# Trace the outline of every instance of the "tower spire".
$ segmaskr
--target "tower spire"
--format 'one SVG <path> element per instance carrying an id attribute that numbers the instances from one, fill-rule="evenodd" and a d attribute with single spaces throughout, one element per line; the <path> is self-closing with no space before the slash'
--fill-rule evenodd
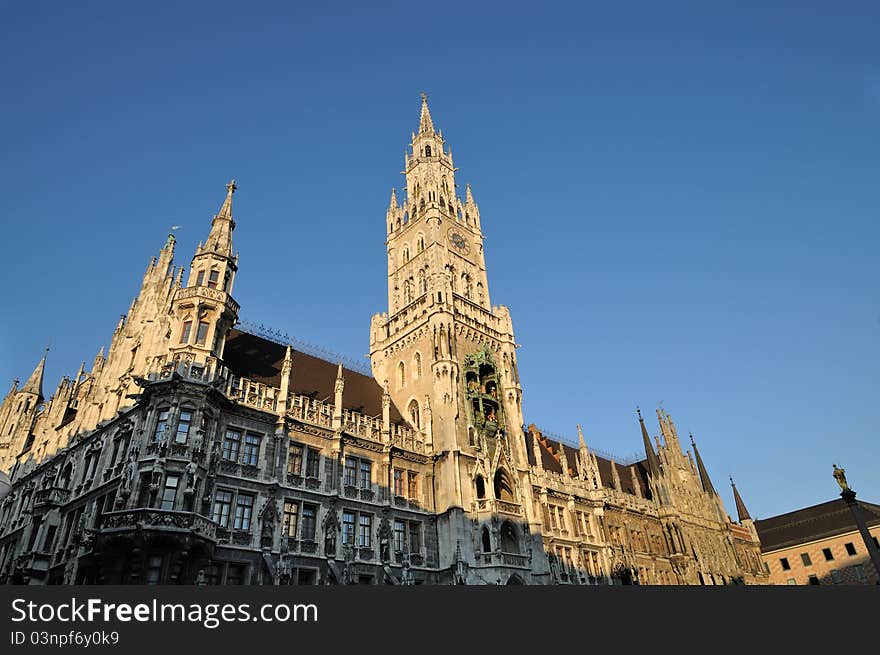
<path id="1" fill-rule="evenodd" d="M 653 476 L 658 476 L 660 471 L 659 462 L 650 440 L 643 418 L 640 412 L 640 408 L 638 406 L 637 409 L 638 419 L 640 424 L 643 441 L 648 463 L 649 473 Z"/>
<path id="2" fill-rule="evenodd" d="M 232 197 L 237 188 L 234 178 L 227 185 L 227 195 L 219 211 L 213 218 L 211 231 L 201 250 L 206 251 L 212 251 L 227 256 L 232 256 L 232 231 L 236 228 L 232 213 Z"/>
<path id="3" fill-rule="evenodd" d="M 421 96 L 422 101 L 419 130 L 419 134 L 434 134 L 435 132 L 433 124 L 427 102 L 427 95 L 422 91 Z"/>
<path id="4" fill-rule="evenodd" d="M 22 392 L 31 393 L 36 395 L 41 400 L 44 398 L 42 390 L 45 363 L 47 354 L 50 348 L 47 345 L 43 356 L 33 372 L 29 378 L 20 390 Z"/>
<path id="5" fill-rule="evenodd" d="M 746 520 L 751 520 L 750 515 L 740 495 L 732 477 L 730 477 L 730 480 L 733 491 L 739 522 L 741 523 Z"/>
<path id="6" fill-rule="evenodd" d="M 717 492 L 715 491 L 694 440 L 691 433 L 690 438 L 694 453 L 698 470 L 702 485 L 704 491 L 717 496 Z"/>

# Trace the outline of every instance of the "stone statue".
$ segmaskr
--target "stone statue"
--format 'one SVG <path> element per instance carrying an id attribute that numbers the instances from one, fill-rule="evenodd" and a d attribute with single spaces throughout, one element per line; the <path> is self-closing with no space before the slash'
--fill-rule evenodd
<path id="1" fill-rule="evenodd" d="M 185 468 L 186 481 L 185 490 L 189 492 L 193 492 L 195 485 L 195 475 L 197 470 L 197 466 L 195 462 L 189 462 Z"/>
<path id="2" fill-rule="evenodd" d="M 849 491 L 850 487 L 848 486 L 847 481 L 845 475 L 845 469 L 837 467 L 837 465 L 833 463 L 833 475 L 839 485 L 843 491 Z"/>
<path id="3" fill-rule="evenodd" d="M 336 553 L 336 534 L 338 530 L 338 521 L 335 510 L 330 509 L 325 518 L 322 525 L 324 529 L 325 545 L 325 556 L 331 557 L 335 557 Z"/>
<path id="4" fill-rule="evenodd" d="M 390 546 L 391 528 L 387 517 L 383 517 L 378 532 L 380 548 L 380 561 L 385 562 L 390 561 Z"/>

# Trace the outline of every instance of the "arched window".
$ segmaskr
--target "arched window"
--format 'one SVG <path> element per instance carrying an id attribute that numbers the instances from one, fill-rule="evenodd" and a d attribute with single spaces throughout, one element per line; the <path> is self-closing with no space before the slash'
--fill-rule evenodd
<path id="1" fill-rule="evenodd" d="M 408 412 L 412 426 L 417 430 L 421 428 L 420 423 L 420 410 L 418 402 L 416 400 L 412 400 L 408 407 Z"/>
<path id="2" fill-rule="evenodd" d="M 513 488 L 508 475 L 504 469 L 498 469 L 494 477 L 494 491 L 496 499 L 512 502 L 514 501 Z"/>
<path id="3" fill-rule="evenodd" d="M 403 262 L 404 264 L 408 262 L 410 258 L 410 254 L 409 247 L 405 245 L 402 251 L 402 256 Z"/>
<path id="4" fill-rule="evenodd" d="M 422 375 L 422 362 L 420 353 L 416 351 L 414 358 L 414 371 L 413 375 L 414 379 L 419 379 Z"/>
<path id="5" fill-rule="evenodd" d="M 478 281 L 477 286 L 477 298 L 478 302 L 482 307 L 484 304 L 484 289 L 482 283 Z"/>
<path id="6" fill-rule="evenodd" d="M 64 489 L 68 489 L 72 478 L 73 470 L 73 466 L 71 462 L 68 462 L 62 471 L 61 475 L 59 479 L 58 486 Z"/>
<path id="7" fill-rule="evenodd" d="M 456 217 L 458 221 L 461 221 L 462 219 L 462 214 L 461 209 L 462 208 L 458 207 L 456 213 Z"/>
<path id="8" fill-rule="evenodd" d="M 510 521 L 505 521 L 502 525 L 500 530 L 501 548 L 502 552 L 507 553 L 516 554 L 520 553 L 519 541 L 516 529 Z"/>
<path id="9" fill-rule="evenodd" d="M 419 295 L 423 294 L 427 292 L 427 284 L 426 275 L 424 270 L 420 270 L 418 274 L 418 289 Z"/>
<path id="10" fill-rule="evenodd" d="M 404 224 L 407 224 L 409 221 L 409 212 L 404 212 L 403 221 Z"/>
<path id="11" fill-rule="evenodd" d="M 420 235 L 419 236 L 417 242 L 417 252 L 421 252 L 424 250 L 425 246 L 424 237 Z"/>
<path id="12" fill-rule="evenodd" d="M 405 280 L 403 288 L 404 300 L 404 304 L 409 304 L 412 300 L 412 286 L 409 280 Z"/>
<path id="13" fill-rule="evenodd" d="M 405 375 L 405 366 L 403 362 L 400 362 L 398 366 L 398 374 L 399 388 L 403 388 L 406 382 Z"/>
<path id="14" fill-rule="evenodd" d="M 439 203 L 442 209 L 443 207 L 444 211 L 446 209 L 446 205 L 445 200 L 443 195 L 441 195 L 440 198 Z"/>
<path id="15" fill-rule="evenodd" d="M 430 145 L 426 145 L 425 148 L 425 156 L 427 157 L 431 157 L 431 147 Z"/>
<path id="16" fill-rule="evenodd" d="M 469 226 L 470 224 L 470 217 L 468 212 L 466 212 L 465 215 L 465 221 Z"/>
<path id="17" fill-rule="evenodd" d="M 485 499 L 485 482 L 482 476 L 478 475 L 475 480 L 476 494 L 478 499 Z"/>
<path id="18" fill-rule="evenodd" d="M 482 548 L 483 552 L 491 552 L 491 542 L 489 532 L 487 528 L 483 527 L 481 536 Z"/>

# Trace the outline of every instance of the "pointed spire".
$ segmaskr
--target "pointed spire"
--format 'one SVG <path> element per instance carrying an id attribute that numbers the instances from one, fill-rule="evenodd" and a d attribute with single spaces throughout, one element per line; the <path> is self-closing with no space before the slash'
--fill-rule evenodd
<path id="1" fill-rule="evenodd" d="M 237 188 L 234 178 L 227 185 L 227 195 L 217 215 L 213 218 L 211 231 L 202 249 L 228 256 L 232 256 L 232 232 L 235 226 L 232 214 L 232 197 Z"/>
<path id="2" fill-rule="evenodd" d="M 729 478 L 732 486 L 739 522 L 741 523 L 746 520 L 751 520 L 750 515 L 738 491 L 732 477 Z"/>
<path id="3" fill-rule="evenodd" d="M 43 376 L 47 353 L 49 352 L 49 346 L 47 346 L 43 356 L 33 372 L 20 391 L 23 392 L 34 394 L 41 400 L 44 398 L 42 390 Z"/>
<path id="4" fill-rule="evenodd" d="M 612 476 L 612 485 L 614 489 L 618 491 L 622 490 L 622 487 L 618 469 L 615 461 L 610 459 L 610 464 Z"/>
<path id="5" fill-rule="evenodd" d="M 714 489 L 708 475 L 692 435 L 691 433 L 690 438 L 693 449 L 696 462 L 702 485 L 704 491 L 717 496 L 717 492 Z"/>
<path id="6" fill-rule="evenodd" d="M 638 420 L 640 424 L 643 441 L 648 463 L 648 467 L 650 475 L 657 477 L 660 472 L 659 462 L 653 448 L 639 407 L 637 407 Z"/>
<path id="7" fill-rule="evenodd" d="M 474 199 L 472 193 L 471 187 L 469 183 L 467 183 L 466 186 L 466 192 L 465 203 L 468 204 L 474 204 Z"/>
<path id="8" fill-rule="evenodd" d="M 390 201 L 389 208 L 391 209 L 395 209 L 399 206 L 398 205 L 396 194 L 396 190 L 393 186 L 392 188 Z"/>
<path id="9" fill-rule="evenodd" d="M 584 437 L 581 425 L 579 424 L 576 426 L 579 440 L 579 448 L 583 450 L 587 450 L 587 448 Z"/>
<path id="10" fill-rule="evenodd" d="M 422 101 L 419 130 L 419 134 L 434 134 L 434 128 L 427 102 L 427 95 L 423 92 L 421 96 Z"/>

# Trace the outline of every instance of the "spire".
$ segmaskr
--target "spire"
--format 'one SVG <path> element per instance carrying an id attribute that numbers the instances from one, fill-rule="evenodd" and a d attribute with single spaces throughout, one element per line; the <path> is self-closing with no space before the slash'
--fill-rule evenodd
<path id="1" fill-rule="evenodd" d="M 465 203 L 468 204 L 474 204 L 474 201 L 470 184 L 468 182 L 466 185 L 466 192 Z"/>
<path id="2" fill-rule="evenodd" d="M 232 214 L 232 197 L 237 188 L 234 178 L 226 185 L 227 189 L 227 195 L 217 215 L 213 218 L 211 231 L 202 249 L 216 252 L 223 255 L 232 256 L 232 232 L 235 226 Z"/>
<path id="3" fill-rule="evenodd" d="M 47 346 L 43 356 L 33 372 L 20 391 L 23 392 L 34 394 L 41 400 L 44 398 L 42 388 L 45 363 L 49 347 Z"/>
<path id="4" fill-rule="evenodd" d="M 579 441 L 579 445 L 580 449 L 586 450 L 587 448 L 582 430 L 581 424 L 576 425 Z"/>
<path id="5" fill-rule="evenodd" d="M 741 523 L 746 520 L 751 520 L 750 515 L 742 499 L 731 476 L 730 481 L 732 486 L 739 522 Z"/>
<path id="6" fill-rule="evenodd" d="M 643 441 L 648 463 L 648 467 L 650 475 L 657 477 L 660 472 L 659 462 L 653 448 L 642 416 L 640 412 L 640 408 L 637 408 L 638 419 L 640 424 Z"/>
<path id="7" fill-rule="evenodd" d="M 421 95 L 422 101 L 419 130 L 419 134 L 434 134 L 434 128 L 427 102 L 427 95 L 423 92 Z"/>
<path id="8" fill-rule="evenodd" d="M 702 485 L 704 491 L 708 493 L 717 495 L 717 493 L 714 489 L 708 475 L 692 435 L 691 433 L 690 438 L 693 449 L 696 462 Z"/>
<path id="9" fill-rule="evenodd" d="M 390 202 L 389 208 L 391 209 L 395 209 L 399 206 L 398 205 L 396 194 L 396 191 L 394 187 L 392 187 Z"/>

